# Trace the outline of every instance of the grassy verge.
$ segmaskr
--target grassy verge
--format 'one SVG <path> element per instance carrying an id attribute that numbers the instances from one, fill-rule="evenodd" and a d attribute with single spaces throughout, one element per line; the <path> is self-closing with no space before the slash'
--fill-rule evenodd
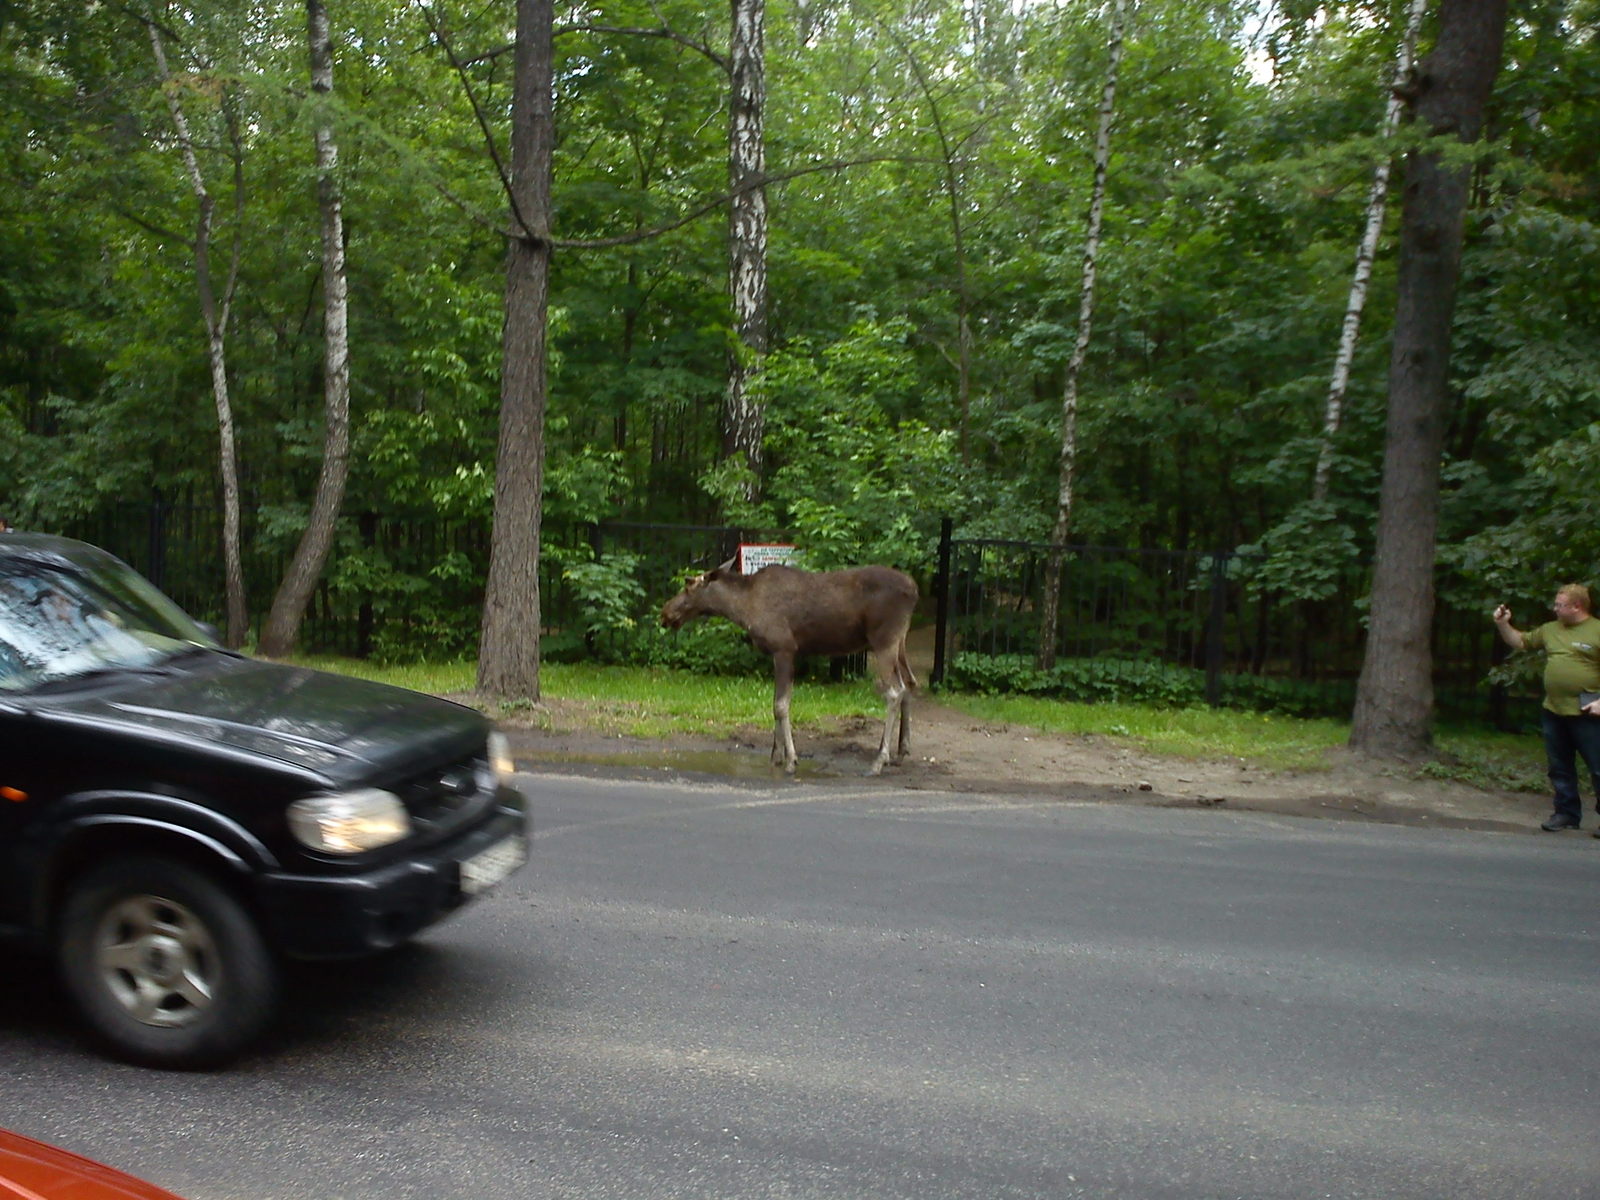
<path id="1" fill-rule="evenodd" d="M 772 706 L 772 681 L 766 676 L 733 677 L 703 676 L 680 671 L 627 667 L 600 667 L 578 664 L 545 664 L 541 669 L 541 686 L 547 700 L 561 703 L 561 719 L 608 733 L 647 738 L 662 738 L 677 735 L 721 735 L 740 724 L 768 725 Z M 303 665 L 344 673 L 438 695 L 460 695 L 475 688 L 475 663 L 381 666 L 360 660 L 325 657 L 303 657 L 295 660 Z M 807 680 L 793 691 L 791 719 L 799 727 L 859 716 L 882 716 L 882 703 L 869 681 L 860 680 L 837 684 Z M 495 717 L 520 716 L 518 705 L 488 708 Z M 531 718 L 549 723 L 553 718 L 530 706 L 526 711 Z"/>
<path id="2" fill-rule="evenodd" d="M 1282 769 L 1312 770 L 1325 768 L 1327 750 L 1342 745 L 1348 736 L 1348 725 L 1333 720 L 1308 720 L 1209 708 L 1170 708 L 1120 703 L 1083 704 L 1029 697 L 943 695 L 940 699 L 978 718 L 999 723 L 1026 725 L 1050 733 L 1101 735 L 1126 738 L 1153 752 L 1191 758 L 1245 758 L 1260 766 Z"/>
<path id="3" fill-rule="evenodd" d="M 1189 758 L 1242 759 L 1260 767 L 1284 770 L 1325 770 L 1328 751 L 1346 743 L 1348 723 L 1199 708 L 1171 709 L 1130 704 L 1083 704 L 1033 698 L 941 693 L 939 702 L 981 721 L 1028 727 L 1049 733 L 1086 734 L 1122 739 L 1156 753 Z M 766 676 L 708 677 L 678 671 L 547 663 L 540 674 L 546 698 L 560 706 L 560 722 L 608 733 L 647 738 L 699 735 L 720 736 L 739 725 L 767 725 L 773 685 Z M 1542 748 L 1536 735 L 1513 735 L 1463 728 L 1438 732 L 1439 759 L 1416 769 L 1419 776 L 1499 789 L 1538 792 L 1545 789 Z M 307 656 L 302 664 L 441 695 L 466 695 L 476 687 L 473 662 L 384 666 L 352 659 Z M 881 701 L 867 679 L 836 684 L 809 679 L 795 689 L 791 714 L 797 728 L 882 714 Z M 549 711 L 529 707 L 527 715 L 552 727 L 556 719 Z M 495 717 L 520 716 L 516 705 L 490 709 Z"/>

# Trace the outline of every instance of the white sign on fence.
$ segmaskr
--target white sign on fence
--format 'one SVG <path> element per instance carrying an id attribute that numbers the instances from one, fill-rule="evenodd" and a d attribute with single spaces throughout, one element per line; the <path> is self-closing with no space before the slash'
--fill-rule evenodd
<path id="1" fill-rule="evenodd" d="M 746 575 L 753 574 L 766 566 L 775 564 L 794 565 L 798 558 L 798 548 L 790 544 L 739 544 L 739 561 L 740 573 Z"/>

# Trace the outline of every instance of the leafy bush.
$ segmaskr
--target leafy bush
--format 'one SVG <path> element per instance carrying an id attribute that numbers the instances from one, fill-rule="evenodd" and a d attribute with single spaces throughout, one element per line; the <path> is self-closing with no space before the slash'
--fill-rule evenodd
<path id="1" fill-rule="evenodd" d="M 575 548 L 550 547 L 546 554 L 560 566 L 562 579 L 570 589 L 583 616 L 585 633 L 593 635 L 630 633 L 639 624 L 633 615 L 645 609 L 646 591 L 637 578 L 641 557 L 630 552 L 617 551 L 597 561 L 590 546 L 582 545 Z"/>
<path id="2" fill-rule="evenodd" d="M 1170 707 L 1195 707 L 1206 702 L 1206 674 L 1202 669 L 1177 666 L 1149 659 L 1088 658 L 1061 660 L 1050 670 L 1041 670 L 1025 655 L 985 655 L 966 652 L 955 654 L 947 673 L 947 684 L 956 690 L 993 694 L 1029 695 L 1083 703 L 1125 702 Z M 1224 675 L 1222 681 L 1222 706 L 1241 710 L 1303 717 L 1348 716 L 1353 699 L 1353 687 L 1243 675 Z"/>
<path id="3" fill-rule="evenodd" d="M 641 623 L 631 630 L 614 634 L 598 641 L 597 648 L 603 661 L 628 665 L 671 668 L 709 675 L 736 675 L 758 673 L 769 669 L 770 658 L 752 646 L 744 632 L 725 620 L 698 621 L 673 632 L 653 623 Z"/>
<path id="4" fill-rule="evenodd" d="M 1048 670 L 1039 670 L 1026 655 L 955 654 L 948 675 L 952 688 L 991 693 L 1020 693 L 1083 702 L 1134 701 L 1179 707 L 1204 702 L 1205 673 L 1145 659 L 1064 659 Z"/>

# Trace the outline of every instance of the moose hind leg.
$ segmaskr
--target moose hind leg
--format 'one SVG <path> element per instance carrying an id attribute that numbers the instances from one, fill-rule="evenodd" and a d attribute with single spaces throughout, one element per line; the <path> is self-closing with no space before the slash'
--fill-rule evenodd
<path id="1" fill-rule="evenodd" d="M 899 712 L 900 723 L 898 745 L 898 753 L 894 761 L 899 764 L 907 757 L 910 747 L 910 724 L 909 703 L 912 692 L 917 688 L 917 682 L 906 655 L 904 639 L 902 637 L 896 658 L 897 672 L 899 681 L 903 688 Z"/>
<path id="2" fill-rule="evenodd" d="M 899 704 L 898 719 L 898 739 L 897 752 L 892 761 L 897 765 L 904 761 L 908 755 L 910 746 L 909 691 L 903 692 Z"/>

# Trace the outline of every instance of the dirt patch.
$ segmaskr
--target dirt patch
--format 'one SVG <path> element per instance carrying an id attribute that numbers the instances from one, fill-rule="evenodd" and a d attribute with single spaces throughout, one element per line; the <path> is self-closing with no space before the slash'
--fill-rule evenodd
<path id="1" fill-rule="evenodd" d="M 1342 753 L 1331 754 L 1326 770 L 1297 772 L 1263 770 L 1238 761 L 1176 759 L 1148 754 L 1120 739 L 1090 735 L 1057 735 L 982 722 L 921 695 L 913 701 L 912 754 L 903 765 L 889 767 L 875 780 L 863 776 L 876 753 L 881 724 L 864 718 L 795 733 L 802 780 L 892 789 L 1056 797 L 1064 800 L 1263 811 L 1303 816 L 1509 832 L 1535 832 L 1550 808 L 1547 798 L 1409 777 L 1405 772 Z M 782 781 L 782 773 L 769 764 L 770 725 L 750 724 L 731 730 L 726 738 L 676 738 L 668 743 L 605 734 L 595 715 L 572 703 L 553 701 L 535 711 L 501 720 L 519 764 L 537 770 L 727 777 L 759 782 Z"/>

